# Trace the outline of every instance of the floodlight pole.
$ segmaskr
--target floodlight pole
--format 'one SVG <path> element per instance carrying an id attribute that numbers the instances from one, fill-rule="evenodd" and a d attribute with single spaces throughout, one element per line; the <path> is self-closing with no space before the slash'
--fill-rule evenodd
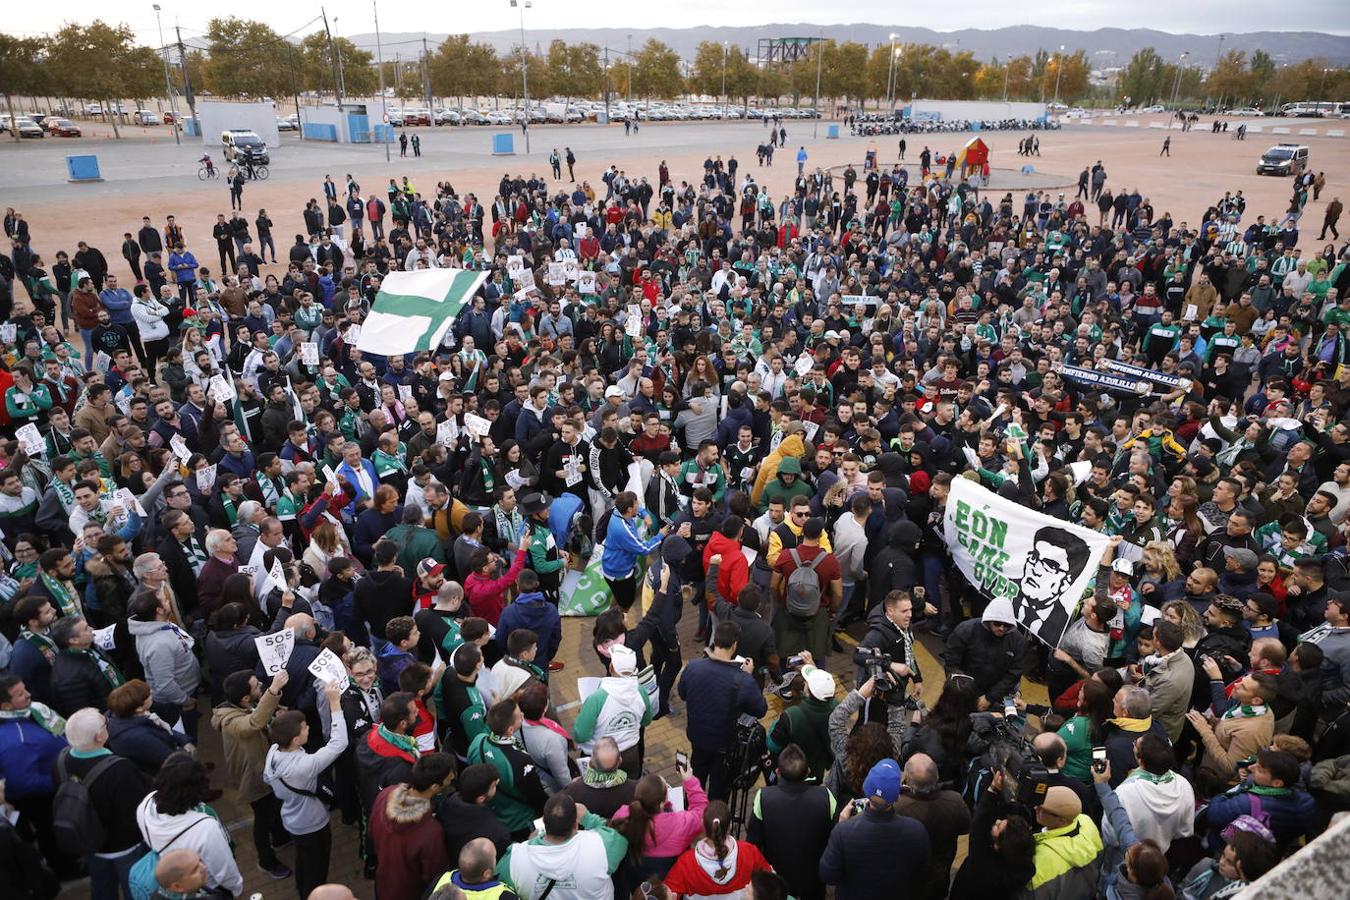
<path id="1" fill-rule="evenodd" d="M 818 126 L 821 116 L 819 108 L 819 100 L 824 49 L 823 30 L 820 33 L 820 39 L 818 42 L 818 58 L 817 75 L 813 105 L 816 115 L 813 119 L 813 140 L 817 139 L 818 135 Z"/>
<path id="2" fill-rule="evenodd" d="M 379 83 L 382 112 L 382 128 L 388 128 L 387 100 L 385 88 L 385 82 L 382 55 L 381 35 L 378 17 L 378 0 L 372 0 L 377 47 L 377 65 L 379 73 Z M 390 141 L 381 129 L 382 141 L 386 154 L 386 163 L 391 161 Z"/>
<path id="3" fill-rule="evenodd" d="M 181 146 L 181 138 L 179 132 L 179 124 L 171 83 L 168 56 L 168 48 L 164 40 L 161 17 L 161 7 L 157 3 L 152 5 L 155 11 L 163 61 L 166 90 L 166 98 L 170 105 L 170 109 L 174 120 L 172 124 L 176 145 Z"/>

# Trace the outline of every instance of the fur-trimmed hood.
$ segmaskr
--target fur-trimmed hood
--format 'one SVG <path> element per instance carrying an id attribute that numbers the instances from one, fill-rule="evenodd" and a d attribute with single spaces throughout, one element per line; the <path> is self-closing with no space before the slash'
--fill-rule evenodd
<path id="1" fill-rule="evenodd" d="M 423 798 L 413 793 L 407 784 L 398 784 L 388 790 L 385 800 L 385 814 L 390 823 L 397 828 L 401 826 L 411 827 L 420 824 L 431 812 L 431 803 L 429 799 Z"/>

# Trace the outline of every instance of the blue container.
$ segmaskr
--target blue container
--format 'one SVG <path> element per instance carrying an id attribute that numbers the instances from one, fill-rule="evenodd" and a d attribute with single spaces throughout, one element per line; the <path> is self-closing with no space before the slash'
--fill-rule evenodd
<path id="1" fill-rule="evenodd" d="M 838 139 L 840 135 L 840 130 L 839 125 L 835 124 L 827 125 L 827 139 Z"/>
<path id="2" fill-rule="evenodd" d="M 97 155 L 75 155 L 66 157 L 68 173 L 68 182 L 98 182 L 102 181 Z"/>
<path id="3" fill-rule="evenodd" d="M 514 134 L 509 133 L 500 133 L 492 135 L 492 155 L 514 155 Z"/>

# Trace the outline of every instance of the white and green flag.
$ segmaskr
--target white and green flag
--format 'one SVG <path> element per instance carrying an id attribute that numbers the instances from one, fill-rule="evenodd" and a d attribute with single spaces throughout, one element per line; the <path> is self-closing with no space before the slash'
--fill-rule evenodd
<path id="1" fill-rule="evenodd" d="M 419 351 L 430 351 L 439 346 L 456 317 L 486 279 L 487 272 L 451 269 L 424 269 L 407 272 L 392 272 L 384 278 L 371 310 L 361 328 L 356 348 L 363 352 L 387 356 Z"/>

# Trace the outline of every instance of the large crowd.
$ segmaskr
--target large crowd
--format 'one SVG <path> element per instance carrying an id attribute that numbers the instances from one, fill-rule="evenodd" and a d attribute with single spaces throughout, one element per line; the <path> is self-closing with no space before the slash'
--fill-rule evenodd
<path id="1" fill-rule="evenodd" d="M 95 898 L 238 897 L 253 865 L 313 900 L 351 897 L 353 886 L 329 882 L 334 829 L 350 829 L 380 900 L 669 898 L 1220 898 L 1234 896 L 1317 836 L 1350 801 L 1350 369 L 1348 249 L 1312 246 L 1302 203 L 1261 216 L 1237 192 L 1177 218 L 1131 190 L 1109 225 L 1078 197 L 977 191 L 948 170 L 808 170 L 802 150 L 792 190 L 776 199 L 731 155 L 687 179 L 609 169 L 594 183 L 505 174 L 491 199 L 397 176 L 377 187 L 328 177 L 300 216 L 232 213 L 205 230 L 155 214 L 127 227 L 117 268 L 90 242 L 60 250 L 13 208 L 3 221 L 13 252 L 0 260 L 1 442 L 0 865 L 8 897 L 45 898 L 86 873 Z M 953 563 L 942 524 L 953 481 L 966 478 L 1026 507 L 1110 536 L 1094 582 L 1053 649 L 1025 632 L 1009 600 L 983 595 Z M 386 358 L 360 352 L 360 330 L 389 272 L 440 267 L 488 272 L 439 347 Z M 252 848 L 238 851 L 213 806 L 225 787 L 251 814 Z M 688 741 L 673 759 L 649 752 L 647 730 L 663 717 Z M 589 614 L 590 639 L 564 659 L 560 612 Z M 1052 575 L 1070 563 L 1062 547 L 1038 543 L 1027 564 Z M 1155 371 L 1155 381 L 1092 381 L 1114 361 Z M 559 683 L 603 669 L 564 710 Z M 1111 190 L 1100 162 L 1092 172 L 1093 197 Z M 1045 705 L 1023 697 L 1029 683 L 1045 685 Z M 219 741 L 213 767 L 197 749 Z"/>

